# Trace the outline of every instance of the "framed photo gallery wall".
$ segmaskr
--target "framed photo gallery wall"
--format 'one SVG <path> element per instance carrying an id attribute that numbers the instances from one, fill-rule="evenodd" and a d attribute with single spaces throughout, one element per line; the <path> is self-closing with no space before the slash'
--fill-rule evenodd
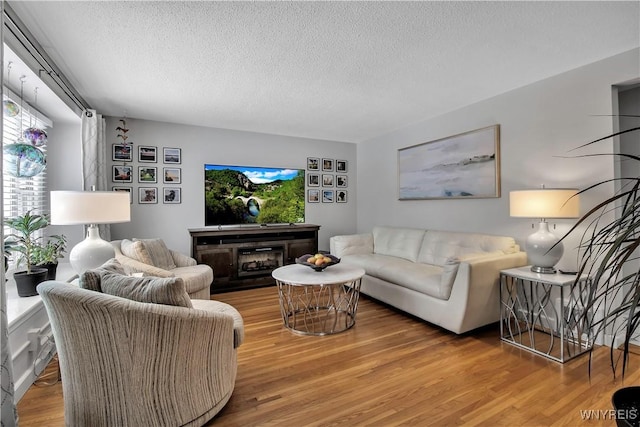
<path id="1" fill-rule="evenodd" d="M 129 193 L 131 204 L 135 201 L 140 204 L 180 204 L 182 200 L 182 188 L 178 186 L 182 183 L 182 148 L 160 147 L 148 145 L 136 145 L 129 143 L 127 144 L 112 144 L 112 191 L 123 191 Z"/>
<path id="2" fill-rule="evenodd" d="M 314 157 L 307 157 L 307 164 L 306 184 L 307 188 L 307 203 L 348 203 L 348 160 Z"/>

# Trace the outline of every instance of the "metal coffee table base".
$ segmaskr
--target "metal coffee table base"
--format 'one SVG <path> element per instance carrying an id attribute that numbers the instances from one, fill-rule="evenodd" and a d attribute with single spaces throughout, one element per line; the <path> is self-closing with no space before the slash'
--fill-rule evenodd
<path id="1" fill-rule="evenodd" d="M 296 333 L 306 335 L 328 335 L 345 331 L 352 327 L 355 323 L 361 280 L 357 279 L 352 281 L 334 284 L 302 285 L 276 280 L 279 294 L 281 313 L 285 327 Z"/>

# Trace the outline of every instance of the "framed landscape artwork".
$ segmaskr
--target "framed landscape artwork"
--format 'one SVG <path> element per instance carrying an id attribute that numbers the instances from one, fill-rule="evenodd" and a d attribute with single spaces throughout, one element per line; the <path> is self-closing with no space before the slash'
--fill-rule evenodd
<path id="1" fill-rule="evenodd" d="M 409 147 L 398 150 L 398 179 L 400 200 L 465 198 L 493 198 L 500 197 L 500 187 L 499 124 Z"/>
<path id="2" fill-rule="evenodd" d="M 181 182 L 181 169 L 179 168 L 164 168 L 163 178 L 163 182 L 165 183 L 176 184 L 180 184 Z"/>
<path id="3" fill-rule="evenodd" d="M 163 162 L 166 164 L 180 164 L 181 162 L 181 149 L 177 148 L 172 148 L 164 147 L 163 150 Z"/>

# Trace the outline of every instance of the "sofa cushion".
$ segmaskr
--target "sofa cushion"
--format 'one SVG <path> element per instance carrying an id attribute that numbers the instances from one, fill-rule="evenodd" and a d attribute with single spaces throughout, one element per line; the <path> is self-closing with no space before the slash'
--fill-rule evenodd
<path id="1" fill-rule="evenodd" d="M 374 247 L 373 235 L 370 232 L 365 234 L 347 235 L 340 236 L 340 235 L 331 237 L 330 243 L 331 245 L 331 253 L 336 256 L 340 257 L 355 254 L 369 254 L 373 253 Z"/>
<path id="2" fill-rule="evenodd" d="M 162 239 L 157 238 L 155 239 L 134 239 L 134 241 L 141 242 L 146 250 L 153 266 L 166 270 L 171 270 L 177 267 L 170 252 L 165 243 Z"/>
<path id="3" fill-rule="evenodd" d="M 413 262 L 417 261 L 419 252 L 425 234 L 425 230 L 421 229 L 376 226 L 373 230 L 374 250 L 376 254 L 392 256 L 405 259 Z"/>
<path id="4" fill-rule="evenodd" d="M 120 244 L 120 248 L 123 255 L 148 265 L 154 265 L 150 255 L 145 246 L 143 242 L 138 240 L 134 241 L 127 239 L 123 239 Z"/>
<path id="5" fill-rule="evenodd" d="M 392 256 L 373 254 L 357 254 L 343 257 L 341 263 L 347 263 L 364 268 L 367 275 L 381 279 L 402 287 L 408 288 L 413 290 L 436 298 L 445 300 L 449 298 L 457 269 L 457 263 L 448 266 L 446 274 L 443 267 L 412 262 Z"/>
<path id="6" fill-rule="evenodd" d="M 104 293 L 140 302 L 162 304 L 192 308 L 192 303 L 185 289 L 184 283 L 181 278 L 174 277 L 170 278 L 140 277 L 127 276 L 112 272 L 107 271 L 101 274 L 101 280 L 100 284 L 101 288 Z"/>
<path id="7" fill-rule="evenodd" d="M 425 234 L 420 250 L 417 261 L 421 263 L 444 266 L 449 259 L 454 258 L 460 259 L 465 257 L 472 258 L 485 254 L 494 253 L 505 254 L 518 252 L 518 248 L 514 239 L 510 237 L 494 236 L 481 234 L 448 232 L 428 230 Z"/>

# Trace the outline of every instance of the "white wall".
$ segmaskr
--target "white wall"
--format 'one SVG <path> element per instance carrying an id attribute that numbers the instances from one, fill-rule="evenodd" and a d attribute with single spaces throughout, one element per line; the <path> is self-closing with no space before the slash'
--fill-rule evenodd
<path id="1" fill-rule="evenodd" d="M 599 152 L 612 152 L 613 142 L 608 140 L 588 149 L 570 151 L 582 144 L 612 132 L 612 117 L 598 116 L 612 114 L 612 86 L 639 77 L 639 49 L 625 53 L 555 76 L 432 119 L 425 120 L 389 134 L 378 137 L 358 145 L 358 211 L 357 227 L 359 232 L 368 232 L 375 225 L 380 224 L 485 233 L 514 236 L 524 248 L 524 239 L 533 232 L 530 220 L 509 217 L 509 192 L 518 189 L 536 188 L 541 184 L 551 187 L 567 187 L 584 188 L 597 181 L 613 177 L 614 170 L 613 159 L 609 157 L 579 158 L 566 159 L 562 157 Z M 484 127 L 499 123 L 501 127 L 501 198 L 469 199 L 398 201 L 397 154 L 398 149 Z M 565 269 L 575 269 L 577 237 L 565 242 L 565 255 L 558 266 Z M 607 185 L 582 198 L 582 212 L 613 191 L 613 185 Z M 568 230 L 572 221 L 558 221 L 557 235 L 561 235 Z"/>
<path id="2" fill-rule="evenodd" d="M 130 223 L 112 225 L 112 239 L 162 237 L 169 247 L 190 254 L 191 244 L 188 228 L 204 228 L 204 163 L 273 167 L 306 168 L 307 157 L 340 159 L 348 161 L 348 192 L 349 198 L 347 203 L 306 203 L 306 222 L 320 225 L 319 248 L 328 251 L 330 235 L 350 233 L 356 229 L 356 145 L 351 143 L 308 139 L 210 128 L 132 119 L 126 119 L 129 139 L 134 145 L 133 161 L 134 173 L 133 183 L 112 185 L 133 187 L 134 199 L 132 206 L 132 219 Z M 140 204 L 136 201 L 139 186 L 163 188 L 162 182 L 150 185 L 137 183 L 137 173 L 139 165 L 156 166 L 160 177 L 164 166 L 161 157 L 163 147 L 182 148 L 182 165 L 170 165 L 182 168 L 182 204 L 170 204 Z M 137 149 L 141 145 L 156 146 L 161 160 L 155 164 L 138 162 Z M 120 142 L 116 128 L 121 118 L 109 117 L 107 121 L 107 140 L 110 146 Z"/>

